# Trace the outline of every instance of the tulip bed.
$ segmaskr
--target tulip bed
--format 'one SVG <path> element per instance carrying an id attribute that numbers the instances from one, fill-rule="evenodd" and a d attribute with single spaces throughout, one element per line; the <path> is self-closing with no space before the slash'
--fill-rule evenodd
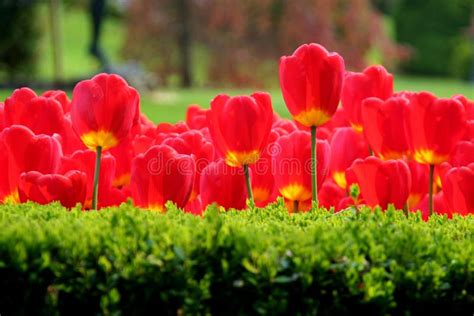
<path id="1" fill-rule="evenodd" d="M 474 305 L 474 216 L 456 216 L 449 220 L 446 216 L 434 215 L 427 221 L 422 220 L 420 214 L 411 214 L 407 218 L 403 213 L 390 209 L 385 212 L 363 209 L 358 213 L 352 210 L 334 214 L 323 211 L 289 215 L 282 200 L 263 209 L 222 212 L 216 207 L 209 207 L 202 217 L 187 214 L 168 203 L 168 213 L 144 212 L 128 204 L 98 212 L 83 212 L 77 208 L 68 213 L 58 204 L 43 206 L 30 203 L 0 207 L 0 312 L 5 315 L 22 314 L 116 314 L 131 315 L 152 311 L 170 315 L 183 314 L 341 314 L 350 313 L 391 314 L 420 313 L 427 314 L 472 312 Z"/>

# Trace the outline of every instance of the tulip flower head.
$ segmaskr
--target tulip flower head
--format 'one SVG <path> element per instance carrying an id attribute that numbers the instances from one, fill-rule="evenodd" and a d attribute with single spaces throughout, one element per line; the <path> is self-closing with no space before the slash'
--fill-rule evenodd
<path id="1" fill-rule="evenodd" d="M 301 46 L 290 56 L 285 56 L 280 59 L 280 83 L 283 96 L 287 107 L 293 118 L 298 122 L 307 127 L 315 126 L 319 126 L 327 122 L 332 117 L 336 110 L 339 103 L 341 92 L 344 73 L 344 59 L 336 53 L 330 53 L 323 46 L 316 44 L 306 44 Z"/>
<path id="2" fill-rule="evenodd" d="M 230 97 L 226 95 L 217 95 L 211 102 L 211 108 L 207 113 L 207 118 L 211 137 L 216 148 L 223 156 L 227 164 L 234 167 L 253 164 L 259 159 L 261 153 L 268 141 L 273 119 L 273 113 L 270 95 L 266 93 L 255 93 L 250 96 L 242 96 Z"/>
<path id="3" fill-rule="evenodd" d="M 34 135 L 32 131 L 23 126 L 14 125 L 4 129 L 0 134 L 0 201 L 4 202 L 19 202 L 18 191 L 18 184 L 20 175 L 24 172 L 32 171 L 36 171 L 44 173 L 56 173 L 59 167 L 62 154 L 60 143 L 56 138 L 45 135 Z"/>
<path id="4" fill-rule="evenodd" d="M 252 206 L 254 203 L 248 167 L 259 159 L 262 151 L 268 143 L 268 139 L 273 121 L 273 112 L 270 95 L 266 93 L 259 92 L 248 96 L 241 96 L 231 97 L 222 94 L 215 97 L 211 102 L 211 108 L 207 113 L 207 117 L 210 134 L 213 142 L 217 150 L 223 155 L 226 163 L 230 166 L 237 167 L 242 166 L 244 170 L 248 197 Z"/>
<path id="5" fill-rule="evenodd" d="M 366 99 L 362 102 L 361 115 L 364 134 L 371 148 L 376 155 L 383 159 L 399 159 L 408 155 L 409 151 L 406 132 L 403 127 L 405 106 L 409 103 L 408 99 L 401 97 L 391 97 L 384 101 L 378 98 L 371 97 Z"/>
<path id="6" fill-rule="evenodd" d="M 280 83 L 284 99 L 288 109 L 296 122 L 311 128 L 311 173 L 312 201 L 315 207 L 318 208 L 317 185 L 317 148 L 316 144 L 317 134 L 316 128 L 321 125 L 329 121 L 336 111 L 340 99 L 344 72 L 344 61 L 341 56 L 335 53 L 330 53 L 323 47 L 317 44 L 301 45 L 292 56 L 282 57 L 280 61 Z"/>
<path id="7" fill-rule="evenodd" d="M 65 208 L 72 208 L 78 203 L 84 204 L 86 196 L 86 188 L 87 178 L 86 174 L 77 170 L 72 170 L 63 175 L 59 174 L 42 174 L 36 171 L 30 171 L 21 175 L 19 183 L 19 197 L 21 202 L 25 202 L 29 200 L 41 204 L 47 204 L 58 200 Z"/>
<path id="8" fill-rule="evenodd" d="M 64 175 L 69 172 L 77 170 L 86 174 L 87 175 L 86 192 L 86 198 L 84 204 L 84 209 L 98 209 L 110 206 L 118 205 L 126 200 L 125 194 L 120 190 L 114 187 L 113 184 L 116 172 L 116 161 L 113 155 L 106 153 L 100 157 L 101 165 L 98 176 L 100 180 L 98 183 L 98 192 L 101 197 L 97 207 L 93 207 L 92 203 L 94 192 L 95 164 L 96 160 L 96 154 L 92 151 L 87 149 L 85 150 L 79 150 L 71 154 L 72 155 L 62 157 L 59 173 Z"/>
<path id="9" fill-rule="evenodd" d="M 214 160 L 215 150 L 212 144 L 206 140 L 200 131 L 196 130 L 192 130 L 176 135 L 173 137 L 167 137 L 162 143 L 163 145 L 167 145 L 176 150 L 179 154 L 192 155 L 194 156 L 196 165 L 196 172 L 193 189 L 191 196 L 190 201 L 194 200 L 200 193 L 200 176 L 203 170 L 210 162 Z"/>
<path id="10" fill-rule="evenodd" d="M 83 142 L 88 148 L 97 151 L 94 186 L 93 208 L 97 208 L 97 192 L 100 169 L 101 154 L 102 150 L 107 150 L 116 146 L 125 138 L 128 136 L 132 126 L 139 123 L 139 96 L 137 92 L 134 88 L 129 87 L 126 81 L 118 75 L 98 74 L 90 80 L 85 80 L 78 83 L 74 88 L 71 106 L 71 116 L 72 126 Z"/>
<path id="11" fill-rule="evenodd" d="M 19 89 L 16 89 L 11 96 L 6 99 L 4 109 L 4 120 L 6 126 L 21 125 L 28 127 L 34 134 L 41 134 L 52 135 L 55 133 L 61 133 L 63 129 L 64 119 L 64 114 L 62 105 L 53 97 L 37 96 L 35 92 L 28 88 L 23 88 Z"/>
<path id="12" fill-rule="evenodd" d="M 345 176 L 345 172 L 355 159 L 367 157 L 369 154 L 368 145 L 362 134 L 356 132 L 350 127 L 343 127 L 341 128 L 337 128 L 331 140 L 330 146 L 331 150 L 329 168 L 330 175 L 334 181 L 340 188 L 345 189 L 347 185 Z"/>
<path id="13" fill-rule="evenodd" d="M 71 110 L 71 117 L 73 128 L 87 147 L 95 151 L 98 146 L 105 150 L 116 146 L 121 140 L 127 136 L 132 126 L 139 121 L 139 96 L 136 90 L 128 85 L 124 79 L 117 75 L 99 74 L 89 80 L 85 80 L 78 83 L 73 91 Z"/>
<path id="14" fill-rule="evenodd" d="M 451 213 L 458 213 L 462 215 L 474 214 L 474 162 L 465 167 L 452 168 L 445 176 L 443 182 L 443 191 L 446 204 Z"/>
<path id="15" fill-rule="evenodd" d="M 269 142 L 258 161 L 250 167 L 252 171 L 252 177 L 251 179 L 253 195 L 257 206 L 263 207 L 270 203 L 275 201 L 278 195 L 278 191 L 275 187 L 274 176 L 272 170 L 272 154 L 275 150 L 279 150 L 278 146 L 276 142 L 279 137 L 278 131 L 272 130 L 269 138 Z"/>
<path id="16" fill-rule="evenodd" d="M 318 192 L 319 200 L 321 206 L 327 209 L 334 207 L 335 211 L 339 211 L 339 205 L 341 200 L 346 197 L 346 193 L 344 189 L 328 178 L 322 185 L 320 191 Z"/>
<path id="17" fill-rule="evenodd" d="M 467 123 L 465 109 L 461 102 L 455 99 L 449 99 L 437 98 L 432 93 L 422 92 L 413 95 L 405 106 L 405 129 L 409 146 L 415 160 L 420 163 L 424 164 L 437 165 L 448 160 L 451 152 L 458 141 L 462 138 L 465 133 Z"/>
<path id="18" fill-rule="evenodd" d="M 382 100 L 385 100 L 393 95 L 393 76 L 385 70 L 385 68 L 381 66 L 370 66 L 360 73 L 348 72 L 345 77 L 342 91 L 341 102 L 351 125 L 357 132 L 362 132 L 363 130 L 361 109 L 362 103 L 366 98 L 372 97 L 376 97 Z"/>
<path id="19" fill-rule="evenodd" d="M 171 201 L 181 208 L 185 206 L 191 195 L 195 174 L 195 165 L 194 158 L 188 155 L 179 154 L 171 147 L 164 145 L 154 145 L 146 153 L 138 155 L 132 162 L 131 185 L 132 198 L 138 206 L 163 213 L 166 201 Z"/>
<path id="20" fill-rule="evenodd" d="M 414 160 L 420 163 L 430 165 L 429 196 L 429 205 L 430 213 L 433 214 L 433 193 L 434 167 L 448 160 L 451 152 L 458 141 L 464 137 L 467 127 L 466 113 L 464 105 L 457 98 L 448 99 L 438 98 L 430 93 L 422 92 L 409 96 L 409 104 L 404 105 L 405 109 L 405 129 L 410 150 L 413 156 Z"/>
<path id="21" fill-rule="evenodd" d="M 415 210 L 418 205 L 424 197 L 428 194 L 429 184 L 429 166 L 422 164 L 417 163 L 416 161 L 411 160 L 407 162 L 408 167 L 409 167 L 412 180 L 412 184 L 408 200 L 408 205 L 410 209 Z"/>
<path id="22" fill-rule="evenodd" d="M 207 113 L 206 115 L 207 110 L 201 108 L 197 105 L 194 104 L 189 106 L 186 112 L 186 124 L 192 129 L 201 129 L 207 127 Z"/>
<path id="23" fill-rule="evenodd" d="M 201 197 L 203 209 L 204 208 L 211 204 L 214 203 L 226 209 L 234 208 L 240 210 L 244 209 L 246 206 L 245 180 L 242 168 L 238 168 L 230 166 L 222 159 L 210 163 L 202 172 L 200 182 Z"/>
<path id="24" fill-rule="evenodd" d="M 280 137 L 277 142 L 277 148 L 272 155 L 272 167 L 275 180 L 275 184 L 282 196 L 291 201 L 297 201 L 302 202 L 312 198 L 311 168 L 311 154 L 310 133 L 302 131 L 296 131 L 288 135 Z M 328 171 L 330 148 L 327 141 L 317 141 L 317 147 L 319 152 L 317 165 L 318 171 L 317 175 L 318 187 L 321 186 Z"/>
<path id="25" fill-rule="evenodd" d="M 411 177 L 408 165 L 403 160 L 391 160 L 383 161 L 375 157 L 368 157 L 363 160 L 358 158 L 346 172 L 346 178 L 355 178 L 359 185 L 362 196 L 369 206 L 374 207 L 378 205 L 383 209 L 387 208 L 388 204 L 392 204 L 398 209 L 403 209 L 408 199 L 411 187 Z"/>

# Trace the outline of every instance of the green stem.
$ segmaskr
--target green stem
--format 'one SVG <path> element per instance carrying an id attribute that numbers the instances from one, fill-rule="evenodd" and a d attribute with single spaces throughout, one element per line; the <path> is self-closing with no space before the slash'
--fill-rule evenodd
<path id="1" fill-rule="evenodd" d="M 434 167 L 436 167 L 432 164 L 430 165 L 429 178 L 429 207 L 430 217 L 433 213 L 433 191 L 434 173 Z"/>
<path id="2" fill-rule="evenodd" d="M 316 136 L 316 126 L 311 126 L 311 165 L 312 187 L 312 200 L 313 208 L 318 209 L 317 185 L 317 157 Z"/>
<path id="3" fill-rule="evenodd" d="M 293 203 L 293 212 L 296 213 L 299 211 L 299 202 L 298 200 L 294 200 Z"/>
<path id="4" fill-rule="evenodd" d="M 254 200 L 251 185 L 249 173 L 249 170 L 248 165 L 243 165 L 244 172 L 246 181 L 246 185 L 247 189 L 248 197 L 250 204 L 251 208 L 253 208 L 255 204 L 254 205 Z"/>
<path id="5" fill-rule="evenodd" d="M 93 189 L 92 208 L 93 210 L 97 210 L 98 198 L 98 186 L 99 182 L 100 166 L 101 161 L 102 147 L 98 146 L 96 149 L 96 159 L 94 175 Z"/>

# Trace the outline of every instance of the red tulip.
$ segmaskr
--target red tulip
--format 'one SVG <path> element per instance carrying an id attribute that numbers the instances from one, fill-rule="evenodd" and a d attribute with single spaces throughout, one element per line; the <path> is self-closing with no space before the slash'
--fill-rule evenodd
<path id="1" fill-rule="evenodd" d="M 312 198 L 311 169 L 311 155 L 310 134 L 303 131 L 296 131 L 288 135 L 280 137 L 277 142 L 277 145 L 272 155 L 273 172 L 276 186 L 282 196 L 289 200 L 302 202 Z M 330 148 L 327 141 L 317 141 L 317 178 L 318 187 L 319 189 L 324 180 L 328 171 Z"/>
<path id="2" fill-rule="evenodd" d="M 112 183 L 114 187 L 120 188 L 126 186 L 130 184 L 131 170 L 131 164 L 134 157 L 134 150 L 132 140 L 132 136 L 130 135 L 124 139 L 119 145 L 110 149 L 110 153 L 115 159 L 116 163 L 114 179 Z"/>
<path id="3" fill-rule="evenodd" d="M 34 135 L 27 127 L 14 125 L 3 130 L 0 134 L 0 201 L 5 202 L 19 202 L 17 189 L 19 178 L 21 173 L 31 171 L 37 171 L 43 173 L 56 173 L 58 170 L 62 153 L 59 141 L 53 137 L 45 135 Z"/>
<path id="4" fill-rule="evenodd" d="M 65 155 L 69 155 L 78 150 L 83 150 L 87 149 L 81 140 L 75 132 L 72 126 L 72 123 L 69 115 L 64 116 L 64 122 L 63 129 L 60 133 L 60 139 L 62 148 Z"/>
<path id="5" fill-rule="evenodd" d="M 433 95 L 427 92 L 424 92 L 413 95 L 410 99 L 410 104 L 405 106 L 405 127 L 407 135 L 407 139 L 414 158 L 417 162 L 425 164 L 436 165 L 448 160 L 451 152 L 455 145 L 463 136 L 466 130 L 466 114 L 463 105 L 458 101 L 454 99 L 447 99 L 437 98 Z"/>
<path id="6" fill-rule="evenodd" d="M 345 113 L 343 108 L 342 107 L 338 107 L 335 113 L 331 118 L 329 121 L 322 125 L 322 127 L 326 128 L 330 131 L 334 131 L 334 129 L 341 127 L 350 127 L 350 124 Z"/>
<path id="7" fill-rule="evenodd" d="M 474 141 L 474 119 L 469 121 L 468 120 L 467 125 L 466 132 L 463 138 L 463 140 L 472 141 Z"/>
<path id="8" fill-rule="evenodd" d="M 1 131 L 5 128 L 4 113 L 4 103 L 2 102 L 0 102 L 0 131 Z"/>
<path id="9" fill-rule="evenodd" d="M 455 146 L 450 155 L 449 163 L 454 167 L 466 166 L 474 161 L 474 141 L 459 141 Z"/>
<path id="10" fill-rule="evenodd" d="M 356 132 L 350 127 L 337 128 L 332 138 L 330 146 L 331 152 L 331 157 L 329 165 L 329 174 L 338 186 L 343 189 L 346 189 L 346 185 L 345 170 L 350 167 L 354 160 L 367 157 L 369 154 L 368 145 L 362 135 Z"/>
<path id="11" fill-rule="evenodd" d="M 356 131 L 361 132 L 363 131 L 363 127 L 361 110 L 362 102 L 367 98 L 372 97 L 376 97 L 380 99 L 385 100 L 393 95 L 393 76 L 385 70 L 384 66 L 370 66 L 360 73 L 348 72 L 345 77 L 342 92 L 341 101 L 345 112 L 351 125 Z"/>
<path id="12" fill-rule="evenodd" d="M 139 96 L 136 90 L 130 87 L 124 79 L 117 75 L 99 74 L 94 77 L 90 80 L 85 80 L 78 83 L 74 88 L 71 106 L 71 116 L 73 128 L 87 147 L 95 151 L 99 146 L 103 150 L 109 149 L 118 145 L 120 141 L 128 135 L 132 125 L 138 123 L 139 117 Z"/>
<path id="13" fill-rule="evenodd" d="M 453 213 L 458 213 L 462 215 L 474 214 L 474 163 L 472 163 L 466 167 L 452 168 L 446 175 L 443 180 L 443 190 L 447 208 Z"/>
<path id="14" fill-rule="evenodd" d="M 266 93 L 255 93 L 250 96 L 244 96 L 230 97 L 226 95 L 217 95 L 211 102 L 211 109 L 207 113 L 208 123 L 212 140 L 217 150 L 219 150 L 225 158 L 227 164 L 231 166 L 241 166 L 255 163 L 259 158 L 262 150 L 267 144 L 273 118 L 273 112 L 271 102 L 270 95 Z"/>
<path id="15" fill-rule="evenodd" d="M 136 135 L 134 139 L 133 140 L 133 148 L 134 156 L 144 153 L 150 148 L 154 145 L 157 145 L 154 137 L 151 137 L 147 135 Z"/>
<path id="16" fill-rule="evenodd" d="M 406 163 L 401 160 L 391 160 L 383 161 L 375 157 L 369 157 L 365 159 L 357 159 L 345 173 L 352 173 L 346 177 L 354 177 L 359 185 L 361 194 L 368 205 L 372 207 L 379 206 L 383 209 L 387 208 L 388 204 L 392 204 L 398 209 L 404 208 L 410 193 L 411 183 L 410 171 Z"/>
<path id="17" fill-rule="evenodd" d="M 377 156 L 383 159 L 397 159 L 402 158 L 407 155 L 409 151 L 406 134 L 403 127 L 404 117 L 404 110 L 409 101 L 403 97 L 391 97 L 384 101 L 377 98 L 368 98 L 363 101 L 361 111 L 363 128 L 365 136 L 371 148 Z"/>
<path id="18" fill-rule="evenodd" d="M 4 111 L 5 121 L 5 126 L 22 125 L 27 127 L 36 134 L 43 134 L 52 135 L 55 133 L 59 133 L 63 130 L 64 118 L 64 112 L 61 104 L 53 98 L 42 97 L 38 97 L 35 92 L 28 88 L 16 89 L 11 96 L 6 99 Z"/>
<path id="19" fill-rule="evenodd" d="M 64 113 L 68 113 L 70 110 L 71 103 L 65 91 L 59 90 L 48 90 L 43 93 L 42 96 L 48 98 L 54 99 L 58 102 L 59 102 L 62 107 Z"/>
<path id="20" fill-rule="evenodd" d="M 273 122 L 272 126 L 272 130 L 278 133 L 279 135 L 288 134 L 298 129 L 298 128 L 294 122 L 288 119 L 278 118 Z"/>
<path id="21" fill-rule="evenodd" d="M 101 167 L 99 177 L 98 191 L 101 198 L 98 204 L 98 208 L 108 207 L 109 206 L 118 205 L 126 200 L 125 194 L 119 190 L 113 187 L 113 183 L 116 165 L 115 158 L 108 153 L 101 156 Z M 60 173 L 65 174 L 70 171 L 79 170 L 87 175 L 87 186 L 86 199 L 84 205 L 85 209 L 92 209 L 93 187 L 94 171 L 96 156 L 94 152 L 89 150 L 79 150 L 67 157 L 63 157 L 61 163 Z"/>
<path id="22" fill-rule="evenodd" d="M 278 191 L 275 186 L 274 177 L 272 171 L 272 164 L 271 155 L 274 150 L 278 150 L 276 142 L 279 137 L 278 133 L 272 130 L 269 138 L 269 142 L 265 149 L 264 149 L 260 158 L 255 164 L 250 167 L 252 171 L 252 177 L 251 179 L 253 195 L 257 206 L 263 207 L 275 201 L 278 195 Z"/>
<path id="23" fill-rule="evenodd" d="M 167 145 L 175 149 L 179 154 L 192 155 L 195 157 L 196 170 L 196 174 L 194 182 L 193 189 L 190 200 L 192 200 L 198 196 L 200 192 L 200 176 L 203 170 L 210 162 L 214 160 L 214 156 L 215 154 L 213 145 L 205 139 L 200 131 L 195 130 L 191 130 L 181 134 L 165 139 L 162 144 Z"/>
<path id="24" fill-rule="evenodd" d="M 42 204 L 48 204 L 54 201 L 59 201 L 65 208 L 72 208 L 78 203 L 84 203 L 86 196 L 86 187 L 87 177 L 85 173 L 75 170 L 67 172 L 65 175 L 55 174 L 45 174 L 35 171 L 24 173 L 20 176 L 19 187 L 19 197 L 21 202 L 32 201 Z"/>
<path id="25" fill-rule="evenodd" d="M 446 214 L 450 219 L 452 216 L 451 212 L 447 208 L 442 190 L 436 194 L 433 195 L 433 212 L 437 214 Z M 414 212 L 421 211 L 422 219 L 426 221 L 428 220 L 430 215 L 429 204 L 429 196 L 427 193 L 420 202 L 414 207 L 410 210 Z"/>
<path id="26" fill-rule="evenodd" d="M 426 165 L 420 164 L 415 161 L 408 161 L 407 164 L 410 170 L 411 177 L 412 183 L 408 200 L 408 204 L 411 210 L 416 210 L 420 202 L 425 196 L 428 192 L 429 186 L 429 167 Z"/>
<path id="27" fill-rule="evenodd" d="M 327 122 L 333 116 L 339 103 L 344 73 L 344 61 L 342 57 L 335 53 L 330 53 L 323 47 L 317 44 L 306 44 L 301 46 L 290 56 L 282 57 L 280 61 L 280 83 L 284 100 L 290 113 L 295 120 L 305 126 L 319 126 Z"/>
<path id="28" fill-rule="evenodd" d="M 207 116 L 206 114 L 207 110 L 201 108 L 197 105 L 194 104 L 189 106 L 186 112 L 186 124 L 192 129 L 201 129 L 207 127 Z"/>
<path id="29" fill-rule="evenodd" d="M 232 208 L 240 210 L 246 208 L 246 201 L 245 180 L 242 168 L 237 168 L 227 165 L 223 159 L 219 159 L 218 161 L 212 162 L 202 171 L 200 183 L 202 205 L 204 209 L 210 204 L 214 203 L 226 209 Z"/>
<path id="30" fill-rule="evenodd" d="M 437 171 L 438 176 L 436 179 L 437 186 L 442 187 L 442 182 L 444 182 L 444 178 L 449 171 L 454 167 L 460 167 L 467 166 L 473 162 L 474 162 L 474 142 L 466 141 L 459 141 L 455 146 L 450 155 L 449 161 L 436 166 L 435 175 Z"/>
<path id="31" fill-rule="evenodd" d="M 183 208 L 188 201 L 192 191 L 195 172 L 195 163 L 193 157 L 186 155 L 179 154 L 171 147 L 164 145 L 157 145 L 152 147 L 144 154 L 138 155 L 132 162 L 131 185 L 132 196 L 135 204 L 141 207 L 162 212 L 167 201 L 175 202 L 178 207 Z"/>
<path id="32" fill-rule="evenodd" d="M 186 132 L 190 130 L 189 126 L 184 122 L 179 122 L 175 124 L 168 123 L 164 122 L 166 123 L 161 123 L 157 125 L 156 129 L 156 133 L 159 134 L 178 134 Z"/>
<path id="33" fill-rule="evenodd" d="M 339 205 L 337 206 L 336 210 L 341 211 L 350 208 L 357 208 L 358 205 L 364 205 L 366 204 L 364 200 L 362 199 L 360 199 L 356 201 L 351 197 L 350 196 L 346 196 L 339 201 Z"/>
<path id="34" fill-rule="evenodd" d="M 465 96 L 461 95 L 456 95 L 452 97 L 462 103 L 465 109 L 467 117 L 467 120 L 474 120 L 474 101 L 472 101 L 468 100 Z"/>
<path id="35" fill-rule="evenodd" d="M 202 215 L 203 211 L 202 200 L 201 202 L 201 198 L 199 195 L 195 197 L 191 197 L 185 206 L 184 209 L 185 212 L 190 213 L 196 215 Z"/>
<path id="36" fill-rule="evenodd" d="M 320 206 L 330 209 L 332 207 L 334 207 L 336 211 L 340 211 L 339 206 L 341 200 L 346 197 L 346 193 L 344 189 L 343 189 L 337 184 L 330 180 L 326 180 L 322 185 L 318 195 L 319 199 Z"/>

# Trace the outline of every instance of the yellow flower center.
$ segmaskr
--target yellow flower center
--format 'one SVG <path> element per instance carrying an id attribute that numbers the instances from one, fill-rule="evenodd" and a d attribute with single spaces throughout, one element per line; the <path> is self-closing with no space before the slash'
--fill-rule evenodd
<path id="1" fill-rule="evenodd" d="M 333 173 L 333 178 L 335 182 L 340 188 L 345 189 L 346 189 L 347 185 L 347 182 L 345 176 L 345 172 L 341 171 L 339 171 Z"/>
<path id="2" fill-rule="evenodd" d="M 363 131 L 363 126 L 359 124 L 351 123 L 351 127 L 358 133 L 362 133 Z"/>
<path id="3" fill-rule="evenodd" d="M 252 189 L 254 200 L 258 202 L 263 202 L 269 199 L 270 192 L 268 189 L 260 187 L 253 187 Z"/>
<path id="4" fill-rule="evenodd" d="M 439 164 L 448 160 L 449 156 L 447 155 L 437 155 L 433 150 L 429 149 L 422 149 L 415 151 L 414 156 L 415 161 L 422 164 L 431 164 L 435 165 Z"/>
<path id="5" fill-rule="evenodd" d="M 102 150 L 106 150 L 115 147 L 118 143 L 117 139 L 112 132 L 103 130 L 97 131 L 91 131 L 82 135 L 80 137 L 85 146 L 92 150 L 96 150 L 97 147 L 102 147 Z"/>
<path id="6" fill-rule="evenodd" d="M 20 203 L 19 194 L 17 189 L 16 188 L 13 192 L 8 195 L 4 197 L 3 202 L 5 204 L 18 204 Z"/>
<path id="7" fill-rule="evenodd" d="M 148 209 L 152 211 L 163 212 L 164 212 L 164 206 L 161 204 L 153 203 L 148 205 Z"/>
<path id="8" fill-rule="evenodd" d="M 305 201 L 311 198 L 313 196 L 312 195 L 311 191 L 306 189 L 303 185 L 294 183 L 296 184 L 291 184 L 280 189 L 280 194 L 289 200 L 295 201 Z"/>
<path id="9" fill-rule="evenodd" d="M 114 179 L 112 185 L 115 187 L 122 187 L 128 185 L 130 182 L 131 177 L 130 173 L 126 173 Z"/>
<path id="10" fill-rule="evenodd" d="M 234 167 L 238 167 L 243 165 L 247 165 L 255 163 L 259 158 L 261 153 L 257 150 L 253 150 L 251 151 L 229 151 L 227 152 L 225 157 L 226 163 L 230 166 Z"/>
<path id="11" fill-rule="evenodd" d="M 305 126 L 309 127 L 314 126 L 319 126 L 327 122 L 331 117 L 330 115 L 320 109 L 317 109 L 313 108 L 313 109 L 301 111 L 301 112 L 294 116 L 294 120 L 300 123 Z"/>

